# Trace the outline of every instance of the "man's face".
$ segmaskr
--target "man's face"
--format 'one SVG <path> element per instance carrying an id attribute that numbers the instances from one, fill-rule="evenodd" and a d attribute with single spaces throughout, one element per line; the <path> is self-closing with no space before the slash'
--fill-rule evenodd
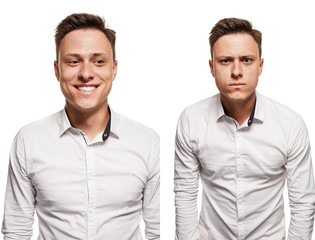
<path id="1" fill-rule="evenodd" d="M 107 99 L 117 72 L 117 61 L 113 62 L 112 49 L 110 43 L 105 34 L 98 30 L 90 29 L 85 29 L 81 30 L 76 30 L 69 33 L 63 38 L 60 44 L 59 55 L 59 61 L 54 63 L 56 77 L 60 83 L 61 90 L 66 99 L 66 107 L 69 112 L 73 110 L 81 112 L 88 112 L 97 110 L 103 107 L 107 107 Z"/>
<path id="2" fill-rule="evenodd" d="M 213 47 L 213 60 L 209 61 L 211 72 L 215 80 L 221 96 L 221 100 L 229 103 L 233 102 L 237 103 L 246 102 L 255 92 L 256 87 L 258 83 L 258 79 L 263 69 L 263 59 L 259 59 L 258 45 L 257 44 L 251 35 L 244 33 L 238 33 L 234 34 L 230 34 L 220 37 L 215 43 Z"/>

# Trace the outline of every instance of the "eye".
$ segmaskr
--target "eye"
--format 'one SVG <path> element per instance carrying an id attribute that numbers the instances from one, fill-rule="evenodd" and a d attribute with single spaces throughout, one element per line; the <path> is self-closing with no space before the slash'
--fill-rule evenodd
<path id="1" fill-rule="evenodd" d="M 243 57 L 243 62 L 246 63 L 251 63 L 252 61 L 252 59 L 250 58 L 245 57 L 244 59 Z"/>
<path id="2" fill-rule="evenodd" d="M 228 59 L 222 59 L 221 58 L 220 63 L 225 64 L 226 64 L 230 63 L 230 59 L 226 58 Z"/>
<path id="3" fill-rule="evenodd" d="M 73 59 L 69 60 L 67 60 L 66 63 L 71 66 L 75 66 L 79 64 L 79 60 Z"/>
<path id="4" fill-rule="evenodd" d="M 96 59 L 94 62 L 96 65 L 103 66 L 105 62 L 104 60 L 100 59 Z"/>

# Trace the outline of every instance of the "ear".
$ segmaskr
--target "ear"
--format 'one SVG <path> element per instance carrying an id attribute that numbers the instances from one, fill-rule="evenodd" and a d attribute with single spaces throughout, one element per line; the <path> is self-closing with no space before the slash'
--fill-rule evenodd
<path id="1" fill-rule="evenodd" d="M 213 60 L 210 59 L 209 62 L 209 64 L 212 76 L 214 77 L 214 73 L 215 73 Z"/>
<path id="2" fill-rule="evenodd" d="M 116 59 L 113 65 L 113 81 L 116 77 L 117 73 L 117 67 L 118 63 Z"/>
<path id="3" fill-rule="evenodd" d="M 260 76 L 263 70 L 264 59 L 262 58 L 260 59 L 259 68 L 259 76 Z"/>
<path id="4" fill-rule="evenodd" d="M 54 61 L 54 67 L 55 75 L 58 81 L 59 81 L 59 74 L 60 76 L 59 67 L 57 61 Z"/>

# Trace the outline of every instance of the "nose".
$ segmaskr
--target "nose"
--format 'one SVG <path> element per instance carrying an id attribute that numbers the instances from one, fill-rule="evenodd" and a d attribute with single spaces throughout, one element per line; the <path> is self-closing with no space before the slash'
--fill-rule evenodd
<path id="1" fill-rule="evenodd" d="M 93 68 L 89 62 L 85 62 L 87 63 L 83 63 L 80 70 L 79 75 L 80 76 L 78 76 L 81 81 L 86 82 L 91 81 L 94 77 L 95 76 Z"/>
<path id="2" fill-rule="evenodd" d="M 243 76 L 242 69 L 240 62 L 236 61 L 235 61 L 232 67 L 231 76 L 233 79 L 237 80 Z"/>

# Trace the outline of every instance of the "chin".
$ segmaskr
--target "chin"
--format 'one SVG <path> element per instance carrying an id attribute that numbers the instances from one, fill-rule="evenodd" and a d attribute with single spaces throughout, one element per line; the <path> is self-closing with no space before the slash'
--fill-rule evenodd
<path id="1" fill-rule="evenodd" d="M 68 108 L 73 109 L 73 110 L 76 109 L 76 111 L 83 112 L 91 112 L 95 111 L 95 110 L 100 108 L 99 105 L 93 104 L 75 103 L 77 104 L 68 104 Z"/>
<path id="2" fill-rule="evenodd" d="M 225 97 L 231 101 L 238 101 L 246 99 L 246 95 L 245 95 L 241 93 L 227 93 L 229 94 L 224 94 Z"/>

